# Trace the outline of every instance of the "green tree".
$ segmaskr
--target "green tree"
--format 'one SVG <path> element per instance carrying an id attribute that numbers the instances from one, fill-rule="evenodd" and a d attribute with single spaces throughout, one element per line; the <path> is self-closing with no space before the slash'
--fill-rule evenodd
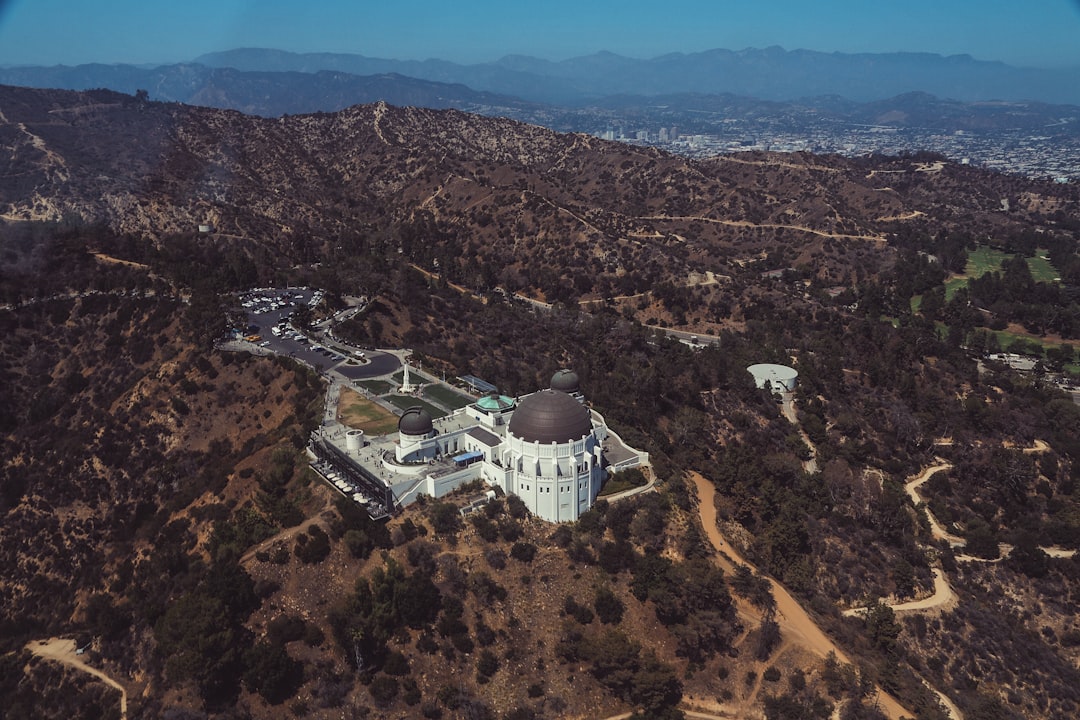
<path id="1" fill-rule="evenodd" d="M 642 660 L 640 668 L 635 675 L 629 698 L 633 703 L 643 708 L 646 717 L 655 717 L 672 716 L 667 713 L 677 707 L 682 698 L 682 685 L 674 668 L 660 661 L 650 649 Z"/>
<path id="2" fill-rule="evenodd" d="M 591 672 L 594 677 L 618 696 L 626 698 L 633 687 L 636 673 L 639 667 L 638 658 L 640 646 L 621 631 L 608 629 L 598 635 L 590 638 L 585 638 L 579 645 L 578 650 L 582 658 L 592 663 Z"/>
<path id="3" fill-rule="evenodd" d="M 291 658 L 285 648 L 281 645 L 264 641 L 257 644 L 244 653 L 244 661 L 247 668 L 243 677 L 244 683 L 252 692 L 257 692 L 271 704 L 275 705 L 285 701 L 296 693 L 303 681 L 303 665 Z"/>
<path id="4" fill-rule="evenodd" d="M 895 613 L 891 607 L 879 600 L 867 608 L 865 619 L 865 626 L 871 643 L 884 652 L 891 654 L 896 651 L 898 638 L 902 628 L 896 619 Z"/>
<path id="5" fill-rule="evenodd" d="M 441 502 L 436 502 L 431 505 L 429 509 L 429 517 L 435 532 L 441 535 L 448 535 L 452 536 L 461 530 L 461 521 L 460 514 L 457 507 L 451 503 Z"/>
<path id="6" fill-rule="evenodd" d="M 251 642 L 249 633 L 231 621 L 227 607 L 218 599 L 198 591 L 184 595 L 171 604 L 155 625 L 154 629 L 159 651 L 164 658 L 166 675 L 175 681 L 191 680 L 195 682 L 204 698 L 210 701 L 220 701 L 233 694 L 238 689 L 243 653 Z"/>
<path id="7" fill-rule="evenodd" d="M 594 600 L 594 607 L 597 615 L 602 623 L 607 624 L 617 624 L 621 622 L 625 610 L 625 606 L 616 594 L 609 587 L 601 587 L 596 592 Z"/>
<path id="8" fill-rule="evenodd" d="M 480 675 L 487 677 L 493 676 L 500 669 L 500 664 L 496 655 L 490 650 L 485 648 L 480 654 L 477 661 L 477 670 Z"/>
<path id="9" fill-rule="evenodd" d="M 915 592 L 915 576 L 914 569 L 910 563 L 905 558 L 900 558 L 894 563 L 893 570 L 893 578 L 896 588 L 896 595 L 900 598 L 905 598 L 912 597 Z"/>
<path id="10" fill-rule="evenodd" d="M 390 704 L 396 697 L 399 691 L 399 683 L 395 678 L 382 674 L 378 674 L 372 681 L 369 687 L 369 691 L 378 706 L 384 707 Z"/>

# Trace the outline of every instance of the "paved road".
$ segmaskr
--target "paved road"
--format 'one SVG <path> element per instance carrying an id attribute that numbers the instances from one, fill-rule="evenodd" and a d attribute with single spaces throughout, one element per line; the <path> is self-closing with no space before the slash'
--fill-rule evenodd
<path id="1" fill-rule="evenodd" d="M 259 346 L 267 351 L 297 359 L 321 371 L 333 370 L 349 380 L 367 379 L 395 373 L 401 366 L 399 359 L 394 355 L 377 351 L 365 351 L 365 360 L 356 364 L 349 364 L 358 360 L 353 354 L 359 349 L 337 340 L 323 339 L 321 333 L 314 342 L 319 346 L 328 348 L 322 352 L 315 349 L 311 341 L 304 342 L 274 335 L 270 330 L 297 308 L 307 303 L 313 291 L 295 291 L 291 293 L 301 294 L 301 298 L 295 304 L 267 312 L 255 313 L 255 308 L 247 310 L 249 333 L 261 335 Z M 285 291 L 269 291 L 258 295 L 280 295 Z M 331 351 L 333 347 L 342 348 L 344 354 Z"/>
<path id="2" fill-rule="evenodd" d="M 366 353 L 368 362 L 366 364 L 358 365 L 339 364 L 333 367 L 335 372 L 351 380 L 366 379 L 388 375 L 394 373 L 401 368 L 401 363 L 396 355 L 375 351 L 370 351 Z"/>

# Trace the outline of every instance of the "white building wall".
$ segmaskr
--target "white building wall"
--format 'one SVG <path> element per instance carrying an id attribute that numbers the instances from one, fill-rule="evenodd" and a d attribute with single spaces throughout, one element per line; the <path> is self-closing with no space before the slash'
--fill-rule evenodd
<path id="1" fill-rule="evenodd" d="M 463 484 L 480 477 L 481 463 L 477 463 L 460 470 L 437 477 L 429 476 L 425 479 L 425 487 L 424 492 L 434 498 L 439 498 L 455 490 Z"/>
<path id="2" fill-rule="evenodd" d="M 532 513 L 541 518 L 553 522 L 564 522 L 577 520 L 581 513 L 590 508 L 600 489 L 599 445 L 594 434 L 575 442 L 542 444 L 526 442 L 508 433 L 505 461 L 513 471 L 512 492 L 520 497 Z"/>

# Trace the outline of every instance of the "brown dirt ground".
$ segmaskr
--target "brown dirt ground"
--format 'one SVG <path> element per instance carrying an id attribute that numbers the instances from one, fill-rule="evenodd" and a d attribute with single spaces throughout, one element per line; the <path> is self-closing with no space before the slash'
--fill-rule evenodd
<path id="1" fill-rule="evenodd" d="M 362 430 L 366 433 L 373 435 L 382 435 L 396 430 L 398 418 L 389 411 L 372 401 L 364 397 L 355 391 L 348 388 L 342 388 L 338 403 L 337 414 L 339 421 L 351 428 Z"/>

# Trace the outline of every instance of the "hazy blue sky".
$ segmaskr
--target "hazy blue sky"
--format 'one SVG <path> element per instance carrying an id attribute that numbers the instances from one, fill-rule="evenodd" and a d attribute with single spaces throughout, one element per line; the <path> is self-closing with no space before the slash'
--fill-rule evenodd
<path id="1" fill-rule="evenodd" d="M 614 2 L 583 0 L 390 0 L 309 0 L 290 2 L 267 0 L 0 0 L 0 64 L 163 63 L 189 60 L 205 52 L 242 47 L 269 47 L 300 52 L 344 52 L 399 59 L 439 58 L 461 62 L 492 60 L 507 54 L 526 54 L 557 60 L 604 50 L 642 59 L 666 53 L 779 45 L 787 49 L 851 52 L 921 51 L 948 54 L 967 53 L 977 58 L 1027 66 L 1080 66 L 1080 0 L 904 0 L 900 3 L 876 0 L 629 0 Z"/>

